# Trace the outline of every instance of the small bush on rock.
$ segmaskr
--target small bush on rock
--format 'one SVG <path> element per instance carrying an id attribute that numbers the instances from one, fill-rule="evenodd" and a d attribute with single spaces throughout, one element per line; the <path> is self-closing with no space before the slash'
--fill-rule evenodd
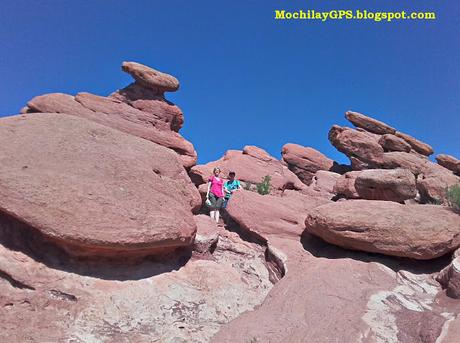
<path id="1" fill-rule="evenodd" d="M 447 203 L 449 207 L 458 212 L 460 212 L 460 184 L 448 188 L 447 193 Z"/>
<path id="2" fill-rule="evenodd" d="M 256 186 L 257 188 L 257 192 L 262 195 L 266 195 L 270 193 L 271 187 L 271 176 L 267 175 L 264 178 L 263 176 L 262 182 L 257 184 Z"/>

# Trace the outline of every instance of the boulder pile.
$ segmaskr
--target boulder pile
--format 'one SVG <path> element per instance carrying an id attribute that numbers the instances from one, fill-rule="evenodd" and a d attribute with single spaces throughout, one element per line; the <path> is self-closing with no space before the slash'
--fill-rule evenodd
<path id="1" fill-rule="evenodd" d="M 445 205 L 446 189 L 460 182 L 460 161 L 451 155 L 438 155 L 436 164 L 428 158 L 434 152 L 430 146 L 382 122 L 351 110 L 345 116 L 356 128 L 333 126 L 328 135 L 332 144 L 350 158 L 350 165 L 341 165 L 315 149 L 292 143 L 284 145 L 279 159 L 261 148 L 248 145 L 239 150 L 227 150 L 220 159 L 196 166 L 197 156 L 192 144 L 179 135 L 185 120 L 181 110 L 165 98 L 165 93 L 180 89 L 177 78 L 135 62 L 123 62 L 122 70 L 130 74 L 135 82 L 105 97 L 84 92 L 73 95 L 55 93 L 32 98 L 18 115 L 0 119 L 0 341 L 8 342 L 295 342 L 457 342 L 460 329 L 460 215 Z M 233 193 L 218 224 L 209 217 L 203 199 L 213 168 L 220 167 L 224 177 L 233 170 L 245 188 Z M 268 192 L 257 185 L 266 179 Z"/>

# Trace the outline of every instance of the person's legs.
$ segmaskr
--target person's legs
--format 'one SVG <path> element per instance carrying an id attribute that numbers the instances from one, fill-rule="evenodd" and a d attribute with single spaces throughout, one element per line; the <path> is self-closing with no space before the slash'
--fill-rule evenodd
<path id="1" fill-rule="evenodd" d="M 215 220 L 217 224 L 219 221 L 220 214 L 219 210 L 216 210 L 215 213 Z"/>

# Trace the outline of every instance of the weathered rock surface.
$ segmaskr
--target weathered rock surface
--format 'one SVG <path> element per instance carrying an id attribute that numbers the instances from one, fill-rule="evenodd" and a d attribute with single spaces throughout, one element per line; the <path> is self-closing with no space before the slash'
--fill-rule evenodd
<path id="1" fill-rule="evenodd" d="M 194 250 L 200 253 L 211 253 L 215 247 L 218 241 L 219 235 L 219 229 L 215 221 L 209 216 L 201 214 L 194 216 L 195 221 L 197 226 L 197 230 L 194 242 Z"/>
<path id="2" fill-rule="evenodd" d="M 436 158 L 436 160 L 438 164 L 452 171 L 458 175 L 460 175 L 460 160 L 459 160 L 454 157 L 450 155 L 443 154 L 439 154 Z"/>
<path id="3" fill-rule="evenodd" d="M 460 178 L 452 173 L 451 171 L 439 165 L 417 155 L 400 152 L 389 152 L 384 154 L 382 166 L 385 168 L 401 168 L 410 170 L 413 174 L 417 176 L 417 188 L 422 198 L 422 202 L 443 201 L 446 195 L 446 189 L 460 182 Z"/>
<path id="4" fill-rule="evenodd" d="M 380 121 L 357 112 L 347 111 L 345 117 L 357 127 L 364 129 L 367 131 L 377 134 L 393 134 L 397 131 L 390 126 Z"/>
<path id="5" fill-rule="evenodd" d="M 460 297 L 460 257 L 455 257 L 449 266 L 448 266 L 440 272 L 436 279 L 446 288 L 448 296 L 459 299 Z"/>
<path id="6" fill-rule="evenodd" d="M 87 93 L 80 93 L 75 96 L 59 93 L 54 93 L 38 96 L 30 100 L 26 107 L 22 109 L 20 113 L 62 113 L 82 117 L 110 127 L 151 141 L 171 149 L 180 155 L 184 167 L 189 168 L 196 164 L 197 156 L 193 145 L 178 133 L 184 122 L 183 115 L 179 108 L 164 98 L 162 91 L 156 91 L 151 88 L 145 87 L 143 83 L 135 83 L 114 93 L 109 97 L 104 97 Z M 139 75 L 144 75 L 141 71 Z"/>
<path id="7" fill-rule="evenodd" d="M 407 134 L 398 131 L 398 132 L 395 133 L 396 136 L 401 138 L 411 145 L 412 148 L 417 152 L 423 155 L 428 156 L 434 153 L 433 148 L 429 145 Z"/>
<path id="8" fill-rule="evenodd" d="M 319 170 L 315 174 L 309 187 L 312 190 L 318 192 L 322 195 L 327 196 L 325 197 L 331 198 L 335 195 L 334 191 L 334 187 L 337 181 L 341 176 L 340 174 L 334 172 Z"/>
<path id="9" fill-rule="evenodd" d="M 334 161 L 330 159 L 320 152 L 312 148 L 290 143 L 284 145 L 282 149 L 282 158 L 284 162 L 286 162 L 290 170 L 294 172 L 299 178 L 303 182 L 309 186 L 315 173 L 320 170 L 328 171 L 333 169 L 334 165 Z"/>
<path id="10" fill-rule="evenodd" d="M 305 219 L 310 209 L 329 202 L 327 199 L 306 196 L 294 191 L 285 191 L 282 197 L 267 195 L 260 195 L 254 192 L 242 190 L 233 195 L 227 206 L 228 215 L 244 230 L 249 233 L 260 238 L 265 237 L 271 234 L 276 234 L 277 237 L 300 237 L 305 227 Z"/>
<path id="11" fill-rule="evenodd" d="M 209 341 L 221 326 L 246 311 L 250 311 L 260 304 L 273 286 L 264 256 L 265 248 L 242 240 L 235 234 L 221 229 L 218 241 L 212 254 L 205 258 L 184 255 L 158 260 L 150 258 L 128 262 L 98 261 L 80 262 L 71 270 L 69 263 L 60 259 L 58 268 L 51 268 L 46 264 L 37 261 L 23 252 L 10 250 L 0 244 L 0 305 L 2 312 L 0 327 L 0 342 L 130 342 L 149 343 L 156 340 L 163 342 L 187 342 L 200 343 Z"/>
<path id="12" fill-rule="evenodd" d="M 409 152 L 411 151 L 411 147 L 409 143 L 408 143 L 403 139 L 396 136 L 392 134 L 385 134 L 379 139 L 379 143 L 385 150 L 386 151 L 396 151 Z"/>
<path id="13" fill-rule="evenodd" d="M 31 114 L 0 119 L 0 211 L 13 216 L 75 254 L 101 255 L 130 253 L 139 254 L 150 254 L 156 251 L 193 244 L 196 228 L 191 212 L 202 204 L 199 194 L 192 184 L 176 155 L 164 147 L 77 117 L 60 114 Z"/>
<path id="14" fill-rule="evenodd" d="M 135 62 L 122 62 L 122 70 L 128 73 L 135 79 L 137 83 L 149 89 L 158 90 L 159 93 L 168 91 L 171 92 L 178 90 L 179 86 L 179 81 L 174 77 L 168 74 L 159 71 L 139 63 Z"/>
<path id="15" fill-rule="evenodd" d="M 166 126 L 170 129 L 177 132 L 181 129 L 184 123 L 184 117 L 182 112 L 179 107 L 166 100 L 162 94 L 158 94 L 150 89 L 142 86 L 136 83 L 132 83 L 132 84 L 111 94 L 110 97 L 126 103 L 135 108 L 141 111 L 152 114 L 154 118 L 167 124 Z"/>
<path id="16" fill-rule="evenodd" d="M 271 182 L 272 188 L 271 193 L 278 194 L 285 189 L 302 189 L 307 187 L 300 181 L 296 175 L 292 172 L 278 160 L 271 156 L 262 149 L 255 147 L 245 147 L 243 151 L 235 150 L 228 150 L 221 159 L 209 163 L 205 165 L 197 165 L 190 169 L 190 176 L 193 182 L 198 186 L 207 182 L 215 167 L 219 167 L 222 172 L 221 176 L 225 178 L 231 170 L 235 173 L 238 180 L 254 185 L 261 182 L 263 178 L 267 175 L 271 176 Z"/>
<path id="17" fill-rule="evenodd" d="M 415 176 L 409 170 L 403 169 L 383 170 L 376 169 L 372 170 L 364 170 L 360 172 L 356 179 L 354 186 L 360 198 L 372 200 L 383 200 L 399 202 L 403 202 L 404 200 L 413 199 L 417 195 L 416 182 Z"/>
<path id="18" fill-rule="evenodd" d="M 378 166 L 381 162 L 383 157 L 384 151 L 382 147 L 378 142 L 377 138 L 373 134 L 349 128 L 334 125 L 329 132 L 329 140 L 339 151 L 344 153 L 350 158 L 354 157 L 369 164 L 369 166 Z"/>
<path id="19" fill-rule="evenodd" d="M 311 211 L 306 221 L 306 228 L 309 233 L 316 235 L 330 243 L 346 248 L 395 256 L 406 257 L 417 259 L 432 259 L 447 254 L 460 246 L 460 216 L 447 208 L 433 205 L 413 205 L 407 206 L 391 202 L 363 200 L 352 200 L 323 205 Z"/>
<path id="20" fill-rule="evenodd" d="M 368 169 L 368 170 L 348 172 L 340 177 L 334 186 L 333 190 L 337 195 L 352 199 L 382 200 L 389 201 L 402 202 L 405 200 L 416 198 L 417 193 L 415 176 L 409 170 L 403 169 L 386 170 L 380 169 Z"/>

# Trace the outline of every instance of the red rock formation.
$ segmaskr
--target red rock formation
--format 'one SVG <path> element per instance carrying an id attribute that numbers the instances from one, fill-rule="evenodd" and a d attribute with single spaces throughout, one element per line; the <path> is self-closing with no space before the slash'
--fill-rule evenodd
<path id="1" fill-rule="evenodd" d="M 324 205 L 317 208 L 310 213 L 306 221 L 306 228 L 309 233 L 316 235 L 330 243 L 346 248 L 424 260 L 431 259 L 447 254 L 460 246 L 460 217 L 455 213 L 444 207 L 432 205 L 402 205 L 392 202 L 364 200 L 351 200 Z"/>
<path id="2" fill-rule="evenodd" d="M 441 154 L 436 157 L 436 162 L 437 160 L 438 164 L 452 171 L 458 175 L 460 175 L 460 160 L 459 160 L 452 156 L 444 154 Z"/>

